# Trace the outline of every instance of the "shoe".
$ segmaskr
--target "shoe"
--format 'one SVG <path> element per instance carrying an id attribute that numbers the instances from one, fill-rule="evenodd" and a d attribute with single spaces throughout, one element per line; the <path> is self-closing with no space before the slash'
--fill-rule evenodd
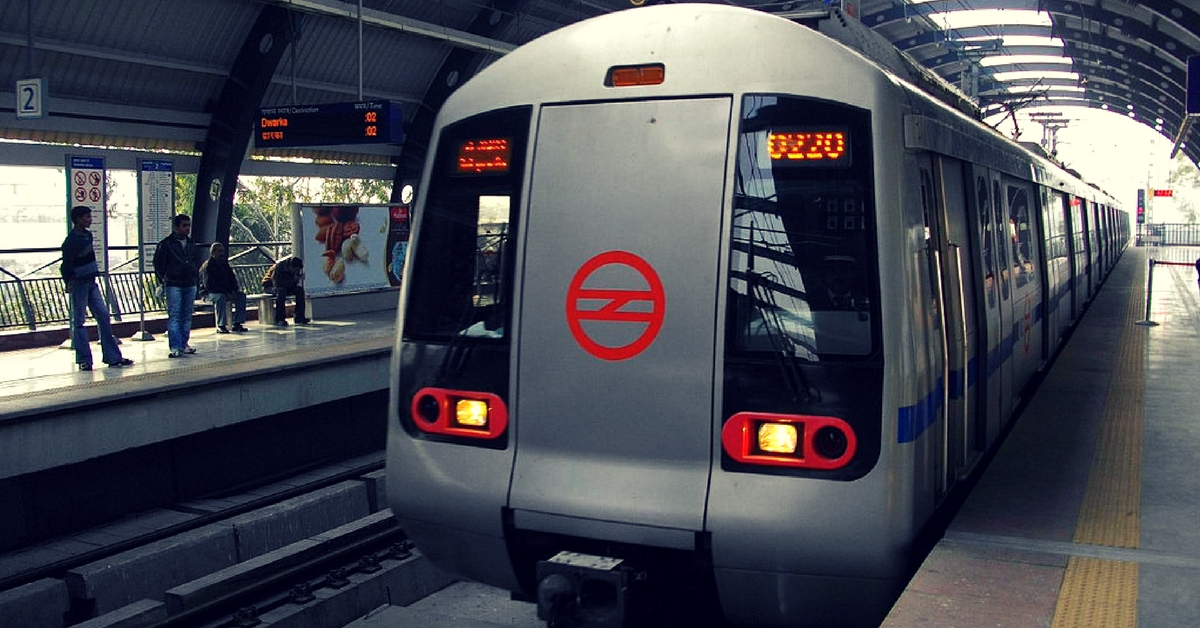
<path id="1" fill-rule="evenodd" d="M 186 346 L 182 351 L 184 354 L 194 354 L 196 353 L 196 349 L 190 346 Z"/>
<path id="2" fill-rule="evenodd" d="M 134 361 L 127 358 L 123 358 L 118 361 L 109 363 L 106 364 L 110 367 L 124 367 L 133 365 Z"/>
<path id="3" fill-rule="evenodd" d="M 80 371 L 91 371 L 92 369 L 92 364 L 88 364 L 84 363 L 86 364 L 79 364 L 78 367 Z"/>
<path id="4" fill-rule="evenodd" d="M 235 323 L 232 328 L 232 332 L 246 332 L 249 330 L 240 323 Z"/>
<path id="5" fill-rule="evenodd" d="M 305 318 L 297 318 L 296 320 L 295 318 L 295 323 L 299 325 L 304 325 L 309 323 L 311 319 Z"/>
<path id="6" fill-rule="evenodd" d="M 278 327 L 284 327 L 288 326 L 288 324 L 286 320 L 278 320 L 280 321 L 275 321 L 274 325 Z"/>
<path id="7" fill-rule="evenodd" d="M 169 358 L 179 358 L 183 355 L 181 351 L 171 351 L 168 355 Z"/>
<path id="8" fill-rule="evenodd" d="M 223 326 L 218 326 L 216 329 L 216 333 L 221 334 L 226 334 L 230 333 L 229 329 Z"/>

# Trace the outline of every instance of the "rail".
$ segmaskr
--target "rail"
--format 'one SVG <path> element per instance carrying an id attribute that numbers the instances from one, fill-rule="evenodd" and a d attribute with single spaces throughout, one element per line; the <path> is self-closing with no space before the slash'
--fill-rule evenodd
<path id="1" fill-rule="evenodd" d="M 34 332 L 41 326 L 70 324 L 70 303 L 63 281 L 58 278 L 21 279 L 1 267 L 0 271 L 8 277 L 0 281 L 0 331 L 24 328 Z M 102 292 L 114 320 L 121 321 L 123 316 L 152 312 L 165 312 L 166 306 L 165 299 L 157 295 L 158 282 L 153 272 L 108 272 L 98 278 Z M 234 271 L 241 286 L 248 292 L 261 291 L 261 279 L 270 263 L 235 265 Z"/>

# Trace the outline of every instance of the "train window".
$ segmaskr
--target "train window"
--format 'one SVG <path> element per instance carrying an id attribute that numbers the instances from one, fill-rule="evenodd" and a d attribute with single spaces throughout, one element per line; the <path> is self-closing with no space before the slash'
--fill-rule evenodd
<path id="1" fill-rule="evenodd" d="M 405 339 L 446 340 L 469 338 L 485 342 L 505 339 L 511 311 L 513 209 L 517 207 L 531 112 L 528 106 L 484 114 L 446 128 L 441 135 L 427 194 L 419 221 L 404 330 Z"/>
<path id="2" fill-rule="evenodd" d="M 785 96 L 755 95 L 744 97 L 735 186 L 727 327 L 734 352 L 769 352 L 812 361 L 838 357 L 867 356 L 873 352 L 878 308 L 868 113 L 847 106 Z M 835 159 L 814 160 L 801 169 L 772 155 L 779 129 L 840 129 L 837 136 L 849 142 Z"/>
<path id="3" fill-rule="evenodd" d="M 1009 223 L 1011 231 L 1012 251 L 1012 262 L 1016 276 L 1016 286 L 1021 287 L 1028 283 L 1034 271 L 1033 239 L 1030 222 L 1031 214 L 1031 195 L 1027 186 L 1013 183 L 1009 183 L 1006 187 L 1009 212 Z"/>

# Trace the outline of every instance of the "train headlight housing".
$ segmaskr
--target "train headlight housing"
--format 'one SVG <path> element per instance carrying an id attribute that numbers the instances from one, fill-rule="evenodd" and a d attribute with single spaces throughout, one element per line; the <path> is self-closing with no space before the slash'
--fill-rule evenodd
<path id="1" fill-rule="evenodd" d="M 508 420 L 506 404 L 498 395 L 485 392 L 454 390 L 428 387 L 420 390 L 413 397 L 410 410 L 414 425 L 425 433 L 481 439 L 496 439 L 506 431 Z"/>
<path id="2" fill-rule="evenodd" d="M 741 464 L 825 470 L 832 470 L 844 467 L 852 460 L 857 448 L 857 439 L 851 425 L 837 417 L 749 412 L 740 412 L 729 418 L 722 429 L 722 447 L 729 457 Z"/>

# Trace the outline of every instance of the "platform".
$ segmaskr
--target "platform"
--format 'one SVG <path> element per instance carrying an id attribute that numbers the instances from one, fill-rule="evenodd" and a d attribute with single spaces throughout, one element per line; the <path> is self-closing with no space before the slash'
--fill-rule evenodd
<path id="1" fill-rule="evenodd" d="M 1128 248 L 984 474 L 883 624 L 887 628 L 942 626 L 1153 627 L 1200 626 L 1200 422 L 1200 296 L 1194 263 L 1200 247 Z M 1155 265 L 1150 316 L 1146 319 L 1146 278 L 1149 258 L 1186 265 Z"/>
<path id="2" fill-rule="evenodd" d="M 395 309 L 313 320 L 311 325 L 280 327 L 250 323 L 246 333 L 217 334 L 213 327 L 193 329 L 191 342 L 197 353 L 170 359 L 165 333 L 149 341 L 122 340 L 121 353 L 136 362 L 129 368 L 106 367 L 98 362 L 94 371 L 78 371 L 73 351 L 55 346 L 0 352 L 0 504 L 0 551 L 149 508 L 208 495 L 297 469 L 384 448 L 388 378 L 395 323 Z"/>

